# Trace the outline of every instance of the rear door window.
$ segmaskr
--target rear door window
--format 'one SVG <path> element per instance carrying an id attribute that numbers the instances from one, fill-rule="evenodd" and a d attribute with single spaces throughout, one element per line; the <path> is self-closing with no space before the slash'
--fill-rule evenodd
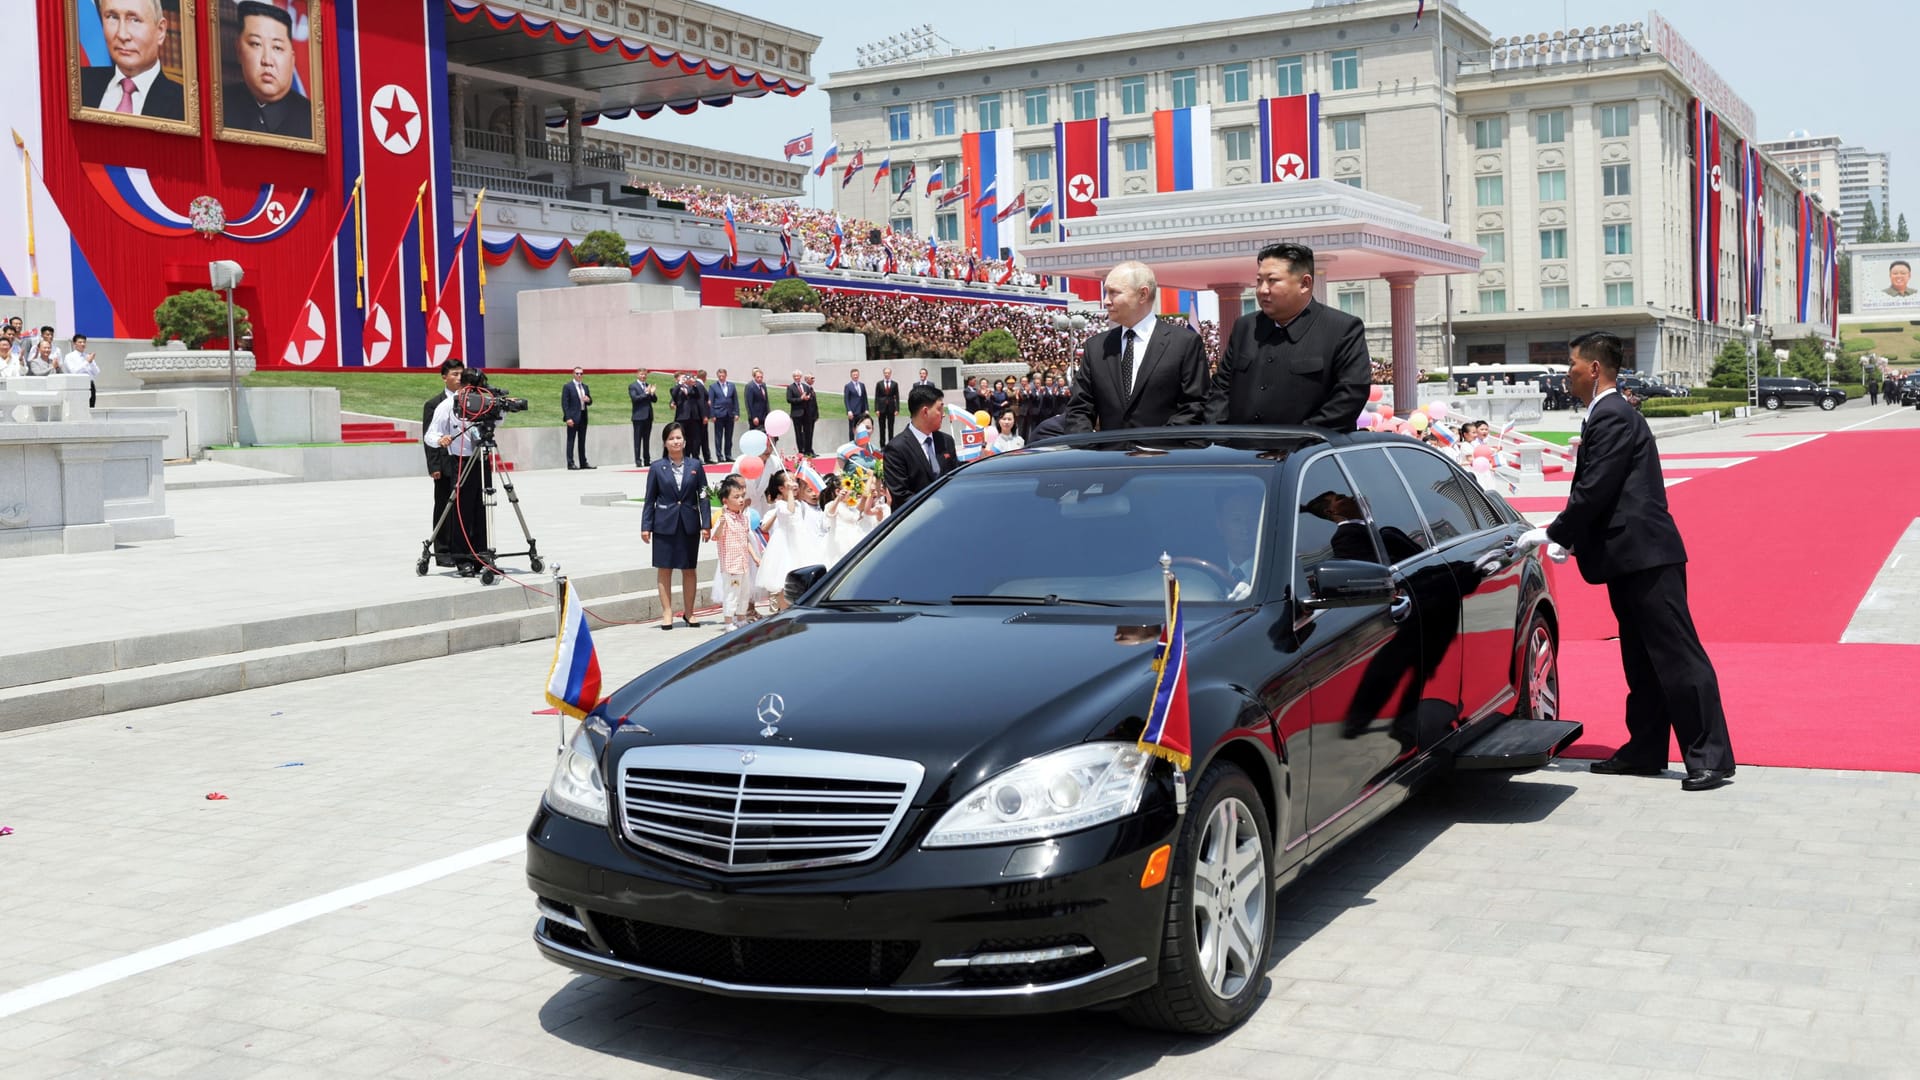
<path id="1" fill-rule="evenodd" d="M 1379 541 L 1390 564 L 1398 564 L 1415 557 L 1430 544 L 1426 525 L 1408 493 L 1399 473 L 1386 458 L 1384 447 L 1341 453 L 1340 461 L 1351 474 L 1360 496 L 1378 533 Z"/>
<path id="2" fill-rule="evenodd" d="M 1386 451 L 1401 471 L 1428 526 L 1432 546 L 1443 546 L 1460 537 L 1479 531 L 1483 526 L 1477 522 L 1469 494 L 1458 471 L 1436 455 L 1410 447 L 1391 447 Z"/>

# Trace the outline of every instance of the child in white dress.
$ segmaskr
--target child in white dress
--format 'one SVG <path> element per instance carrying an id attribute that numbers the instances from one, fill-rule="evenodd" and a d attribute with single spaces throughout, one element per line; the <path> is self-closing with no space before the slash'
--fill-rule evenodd
<path id="1" fill-rule="evenodd" d="M 782 470 L 769 481 L 767 492 L 768 508 L 762 515 L 762 528 L 768 537 L 757 577 L 758 586 L 771 597 L 776 610 L 785 609 L 784 593 L 786 576 L 791 570 L 821 561 L 816 555 L 819 511 L 799 500 L 801 484 L 793 473 Z"/>

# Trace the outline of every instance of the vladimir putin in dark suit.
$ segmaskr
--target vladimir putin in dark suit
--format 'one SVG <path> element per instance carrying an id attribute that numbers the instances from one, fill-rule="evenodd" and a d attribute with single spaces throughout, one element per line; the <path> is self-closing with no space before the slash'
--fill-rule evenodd
<path id="1" fill-rule="evenodd" d="M 161 68 L 161 50 L 171 28 L 158 0 L 100 0 L 98 7 L 100 22 L 112 64 L 81 69 L 81 104 L 102 111 L 175 120 L 185 120 L 185 94 L 180 83 L 164 74 Z"/>
<path id="2" fill-rule="evenodd" d="M 1235 321 L 1207 396 L 1207 422 L 1222 424 L 1302 424 L 1350 433 L 1368 398 L 1371 368 L 1363 323 L 1358 318 L 1313 300 L 1314 263 L 1311 248 L 1284 242 L 1264 248 L 1257 257 L 1256 297 L 1261 312 Z"/>
<path id="3" fill-rule="evenodd" d="M 1200 336 L 1180 323 L 1158 319 L 1153 311 L 1157 296 L 1157 282 L 1151 269 L 1141 262 L 1126 262 L 1114 267 L 1105 280 L 1103 302 L 1112 327 L 1085 343 L 1086 362 L 1079 366 L 1066 411 L 1066 431 L 1075 432 L 1201 423 L 1206 405 L 1208 366 Z"/>
<path id="4" fill-rule="evenodd" d="M 959 465 L 955 443 L 941 428 L 945 413 L 944 395 L 932 385 L 914 385 L 908 396 L 909 426 L 886 445 L 884 451 L 884 479 L 896 508 Z"/>
<path id="5" fill-rule="evenodd" d="M 1669 730 L 1677 738 L 1686 768 L 1682 789 L 1697 792 L 1722 785 L 1736 770 L 1716 675 L 1692 622 L 1687 597 L 1685 546 L 1668 509 L 1656 445 L 1645 420 L 1614 387 L 1623 358 L 1619 338 L 1604 332 L 1590 332 L 1573 340 L 1567 379 L 1570 392 L 1589 406 L 1567 506 L 1548 527 L 1523 534 L 1522 544 L 1552 543 L 1571 551 L 1586 582 L 1605 585 L 1619 626 L 1619 641 L 1627 684 L 1626 719 L 1630 739 L 1612 758 L 1593 764 L 1595 774 L 1659 775 L 1667 765 Z"/>

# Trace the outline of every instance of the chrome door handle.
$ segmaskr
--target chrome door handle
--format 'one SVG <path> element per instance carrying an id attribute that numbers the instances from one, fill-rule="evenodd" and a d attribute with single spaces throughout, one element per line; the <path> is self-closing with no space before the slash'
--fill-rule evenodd
<path id="1" fill-rule="evenodd" d="M 1402 591 L 1391 603 L 1389 609 L 1390 616 L 1394 622 L 1404 622 L 1411 614 L 1413 607 L 1411 595 Z"/>

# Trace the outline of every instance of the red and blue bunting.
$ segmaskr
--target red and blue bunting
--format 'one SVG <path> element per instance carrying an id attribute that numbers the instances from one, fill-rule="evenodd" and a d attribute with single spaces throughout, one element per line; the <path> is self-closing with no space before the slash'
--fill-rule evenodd
<path id="1" fill-rule="evenodd" d="M 544 270 L 551 266 L 563 255 L 571 251 L 573 244 L 566 238 L 534 234 L 482 232 L 482 248 L 487 265 L 497 267 L 506 264 L 517 252 L 533 269 Z M 630 266 L 635 274 L 651 269 L 670 280 L 677 280 L 693 267 L 703 272 L 721 268 L 728 261 L 723 253 L 710 260 L 699 259 L 688 249 L 663 249 L 648 247 L 629 251 Z M 760 259 L 738 268 L 771 275 L 776 268 Z"/>
<path id="2" fill-rule="evenodd" d="M 161 237 L 182 237 L 196 233 L 189 216 L 172 208 L 156 193 L 146 169 L 84 162 L 81 168 L 103 200 L 119 217 L 144 232 Z M 299 188 L 295 194 L 281 195 L 274 184 L 261 185 L 251 208 L 241 217 L 227 222 L 220 235 L 244 243 L 262 243 L 278 238 L 296 225 L 314 200 L 311 188 Z"/>

